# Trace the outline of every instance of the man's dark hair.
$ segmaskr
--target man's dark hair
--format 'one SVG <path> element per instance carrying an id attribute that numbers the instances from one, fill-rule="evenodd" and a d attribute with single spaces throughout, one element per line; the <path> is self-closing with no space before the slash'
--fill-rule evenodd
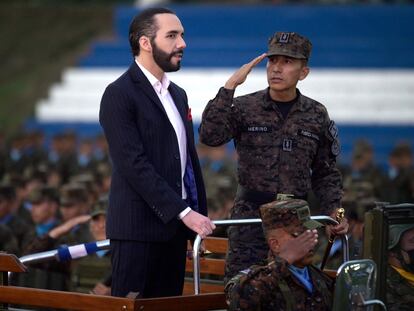
<path id="1" fill-rule="evenodd" d="M 157 14 L 175 14 L 174 12 L 168 9 L 164 8 L 150 8 L 145 10 L 144 10 L 139 14 L 135 16 L 130 25 L 129 32 L 129 40 L 133 56 L 137 56 L 140 52 L 139 39 L 142 36 L 148 36 L 152 41 L 155 37 L 158 27 L 153 17 Z"/>

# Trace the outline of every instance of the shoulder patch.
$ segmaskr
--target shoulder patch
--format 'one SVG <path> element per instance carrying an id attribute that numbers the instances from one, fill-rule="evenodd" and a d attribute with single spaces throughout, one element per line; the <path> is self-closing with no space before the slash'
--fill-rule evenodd
<path id="1" fill-rule="evenodd" d="M 339 142 L 336 138 L 332 143 L 331 147 L 331 151 L 332 153 L 335 157 L 339 155 L 340 153 L 340 148 L 341 150 Z"/>
<path id="2" fill-rule="evenodd" d="M 330 121 L 330 123 L 328 129 L 328 133 L 331 139 L 334 140 L 338 137 L 338 129 L 334 121 Z"/>

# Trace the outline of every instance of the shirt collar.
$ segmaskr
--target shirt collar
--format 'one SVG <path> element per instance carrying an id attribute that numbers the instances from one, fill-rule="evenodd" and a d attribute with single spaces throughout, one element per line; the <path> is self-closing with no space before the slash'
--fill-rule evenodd
<path id="1" fill-rule="evenodd" d="M 163 94 L 168 91 L 168 88 L 170 84 L 170 81 L 165 73 L 164 74 L 161 81 L 160 81 L 150 72 L 141 64 L 136 60 L 136 62 L 139 67 L 151 84 L 156 92 L 159 94 Z"/>

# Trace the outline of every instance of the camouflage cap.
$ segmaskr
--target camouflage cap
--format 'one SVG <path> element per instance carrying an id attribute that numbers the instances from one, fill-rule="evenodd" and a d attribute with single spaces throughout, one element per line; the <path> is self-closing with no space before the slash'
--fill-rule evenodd
<path id="1" fill-rule="evenodd" d="M 389 228 L 389 233 L 388 248 L 389 250 L 393 248 L 398 244 L 400 240 L 402 235 L 407 231 L 413 229 L 414 229 L 414 224 L 399 224 L 395 225 L 390 225 Z"/>
<path id="2" fill-rule="evenodd" d="M 59 194 L 56 188 L 48 186 L 41 186 L 35 188 L 29 193 L 28 197 L 28 201 L 33 204 L 38 204 L 48 200 L 49 201 L 55 202 L 59 205 Z"/>
<path id="3" fill-rule="evenodd" d="M 108 206 L 108 202 L 109 201 L 101 199 L 103 200 L 100 200 L 93 205 L 90 215 L 93 218 L 99 215 L 106 215 L 107 213 Z"/>
<path id="4" fill-rule="evenodd" d="M 298 199 L 287 199 L 289 200 L 275 201 L 265 204 L 260 207 L 260 212 L 262 220 L 262 224 L 265 234 L 271 230 L 279 228 L 283 228 L 292 234 L 299 234 L 308 229 L 314 229 L 324 226 L 319 222 L 311 219 L 309 207 L 306 201 Z"/>
<path id="5" fill-rule="evenodd" d="M 308 60 L 310 56 L 311 52 L 312 46 L 311 42 L 305 37 L 301 35 L 294 32 L 277 32 L 269 39 L 267 56 L 280 55 L 288 56 L 294 58 L 300 59 L 304 59 Z"/>
<path id="6" fill-rule="evenodd" d="M 88 198 L 86 189 L 83 185 L 77 184 L 67 184 L 62 187 L 60 195 L 61 205 L 64 206 L 69 206 L 80 203 L 88 202 Z"/>

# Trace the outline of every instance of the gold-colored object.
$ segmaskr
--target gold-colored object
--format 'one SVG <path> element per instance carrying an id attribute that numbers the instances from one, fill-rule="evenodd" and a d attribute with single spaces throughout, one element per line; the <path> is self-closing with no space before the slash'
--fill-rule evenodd
<path id="1" fill-rule="evenodd" d="M 336 237 L 336 235 L 335 234 L 331 234 L 328 239 L 328 243 L 324 254 L 320 269 L 323 270 L 326 264 L 333 244 Z M 337 222 L 340 224 L 345 215 L 345 211 L 344 208 L 339 208 L 336 213 L 336 215 L 335 217 Z"/>

